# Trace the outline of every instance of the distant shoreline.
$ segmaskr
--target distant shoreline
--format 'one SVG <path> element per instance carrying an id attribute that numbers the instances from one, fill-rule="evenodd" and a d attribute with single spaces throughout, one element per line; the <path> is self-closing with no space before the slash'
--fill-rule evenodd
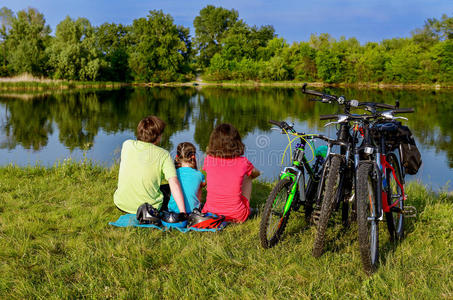
<path id="1" fill-rule="evenodd" d="M 91 88 L 100 89 L 111 88 L 115 89 L 123 87 L 191 87 L 199 88 L 206 87 L 273 87 L 294 88 L 301 87 L 305 82 L 279 81 L 206 81 L 200 80 L 185 82 L 144 83 L 110 82 L 89 82 L 67 81 L 43 79 L 26 80 L 9 80 L 5 78 L 0 78 L 0 91 L 33 91 L 56 90 L 84 89 Z M 453 89 L 453 84 L 406 84 L 384 83 L 337 83 L 309 82 L 307 86 L 320 87 L 335 87 L 346 88 L 369 89 L 409 89 L 432 90 Z"/>
<path id="2" fill-rule="evenodd" d="M 153 86 L 160 87 L 158 86 L 174 87 L 185 86 L 202 87 L 206 86 L 211 87 L 265 87 L 302 87 L 305 82 L 277 81 L 271 82 L 249 81 L 221 81 L 217 82 L 211 81 L 193 81 L 189 82 L 179 82 L 155 83 L 133 84 L 136 85 Z M 331 83 L 333 84 L 318 82 L 307 82 L 308 86 L 321 87 L 335 87 L 348 88 L 371 89 L 431 89 L 435 90 L 446 89 L 453 89 L 453 84 L 403 84 L 381 83 Z"/>

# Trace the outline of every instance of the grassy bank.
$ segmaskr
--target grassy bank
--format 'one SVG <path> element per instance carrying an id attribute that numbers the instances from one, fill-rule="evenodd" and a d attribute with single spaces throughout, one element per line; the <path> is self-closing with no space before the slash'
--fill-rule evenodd
<path id="1" fill-rule="evenodd" d="M 121 214 L 113 205 L 112 196 L 117 184 L 117 168 L 106 169 L 88 164 L 67 163 L 53 168 L 32 167 L 28 168 L 0 167 L 0 298 L 157 298 L 299 298 L 449 298 L 453 298 L 453 198 L 446 194 L 435 194 L 418 184 L 408 186 L 409 201 L 418 208 L 418 217 L 407 222 L 407 238 L 395 248 L 383 240 L 381 246 L 383 263 L 377 273 L 368 278 L 362 271 L 354 227 L 329 245 L 327 252 L 318 260 L 310 255 L 314 233 L 313 229 L 306 229 L 297 212 L 292 215 L 283 241 L 273 249 L 265 250 L 260 247 L 258 237 L 259 217 L 255 217 L 241 225 L 233 225 L 218 233 L 196 233 L 162 232 L 155 230 L 110 227 L 107 223 L 116 220 Z M 252 206 L 260 206 L 270 190 L 270 184 L 256 182 L 252 198 Z"/>
<path id="2" fill-rule="evenodd" d="M 86 89 L 87 88 L 118 88 L 129 84 L 125 83 L 115 82 L 98 82 L 86 81 L 88 82 L 80 81 L 54 80 L 46 78 L 40 78 L 27 74 L 23 74 L 15 77 L 0 78 L 0 90 L 17 91 L 25 90 L 28 91 L 60 90 L 80 88 Z"/>
<path id="3" fill-rule="evenodd" d="M 150 86 L 196 86 L 200 87 L 207 86 L 230 87 L 238 87 L 242 86 L 247 87 L 302 87 L 305 82 L 295 81 L 239 81 L 232 80 L 228 81 L 202 81 L 180 82 L 156 83 L 144 84 Z M 357 83 L 335 83 L 311 82 L 307 85 L 314 87 L 338 87 L 347 88 L 370 89 L 436 89 L 434 90 L 443 89 L 449 89 L 453 88 L 453 84 L 408 84 L 386 83 L 375 83 L 371 82 Z"/>
<path id="4" fill-rule="evenodd" d="M 142 83 L 102 82 L 92 82 L 56 80 L 41 78 L 37 78 L 27 74 L 9 78 L 0 78 L 0 91 L 39 91 L 58 90 L 100 88 L 100 89 L 109 88 L 118 88 L 126 86 L 168 86 L 172 87 L 191 86 L 200 87 L 207 86 L 230 87 L 291 87 L 295 88 L 303 86 L 304 82 L 296 81 L 273 81 L 265 80 L 261 81 L 241 80 L 217 81 L 200 80 L 185 82 Z M 329 84 L 321 82 L 311 82 L 308 86 L 317 87 L 341 87 L 371 89 L 446 89 L 453 88 L 453 84 L 404 84 L 363 82 L 365 83 L 343 83 Z"/>

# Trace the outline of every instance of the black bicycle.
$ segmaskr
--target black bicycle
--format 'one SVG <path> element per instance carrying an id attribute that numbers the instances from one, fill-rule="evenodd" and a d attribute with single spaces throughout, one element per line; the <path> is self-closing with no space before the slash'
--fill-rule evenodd
<path id="1" fill-rule="evenodd" d="M 364 143 L 363 147 L 366 157 L 359 162 L 357 173 L 357 212 L 358 234 L 361 257 L 363 266 L 366 272 L 370 274 L 377 269 L 379 258 L 379 223 L 385 215 L 391 242 L 401 240 L 404 236 L 404 216 L 414 216 L 416 212 L 414 207 L 405 205 L 406 197 L 404 188 L 405 178 L 405 168 L 402 164 L 405 159 L 404 140 L 411 142 L 409 134 L 400 134 L 404 128 L 396 119 L 406 119 L 394 116 L 396 114 L 415 112 L 412 108 L 401 109 L 400 108 L 379 112 L 373 110 L 371 118 L 376 119 L 364 130 Z M 421 159 L 416 165 L 421 165 Z"/>
<path id="2" fill-rule="evenodd" d="M 341 219 L 343 225 L 346 229 L 355 218 L 355 201 L 356 169 L 358 165 L 360 157 L 360 148 L 362 128 L 367 126 L 368 119 L 368 115 L 364 116 L 349 113 L 352 108 L 360 108 L 366 110 L 374 110 L 377 108 L 394 108 L 394 106 L 385 104 L 369 102 L 360 102 L 356 100 L 348 100 L 343 96 L 337 96 L 325 94 L 307 89 L 305 84 L 302 92 L 318 97 L 310 100 L 315 101 L 319 101 L 323 103 L 337 103 L 343 106 L 343 114 L 326 115 L 320 116 L 320 120 L 336 120 L 325 125 L 338 124 L 337 139 L 329 144 L 326 165 L 320 186 L 325 190 L 319 198 L 314 214 L 317 227 L 317 230 L 312 252 L 315 257 L 319 257 L 323 252 L 329 220 L 333 212 L 341 209 Z M 332 146 L 339 146 L 339 151 L 335 152 L 331 152 Z"/>
<path id="3" fill-rule="evenodd" d="M 294 127 L 285 122 L 269 121 L 269 122 L 281 129 L 282 133 L 294 136 L 299 139 L 292 156 L 292 165 L 286 168 L 281 172 L 279 180 L 272 190 L 266 202 L 262 215 L 259 234 L 261 245 L 265 248 L 269 248 L 275 245 L 280 239 L 284 231 L 290 215 L 291 211 L 297 211 L 303 205 L 306 220 L 309 221 L 313 210 L 313 206 L 317 201 L 320 179 L 324 170 L 326 152 L 324 148 L 312 149 L 314 153 L 314 161 L 311 165 L 305 154 L 306 148 L 312 147 L 309 141 L 315 139 L 320 139 L 329 143 L 334 140 L 322 135 L 308 135 L 304 133 L 297 133 Z M 308 176 L 308 180 L 306 182 L 306 176 Z"/>

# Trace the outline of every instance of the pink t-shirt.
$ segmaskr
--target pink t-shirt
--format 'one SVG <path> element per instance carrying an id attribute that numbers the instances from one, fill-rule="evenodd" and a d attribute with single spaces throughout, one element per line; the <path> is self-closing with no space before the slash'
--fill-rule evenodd
<path id="1" fill-rule="evenodd" d="M 247 218 L 250 212 L 249 200 L 242 195 L 242 183 L 245 175 L 250 176 L 254 168 L 253 164 L 245 157 L 227 158 L 221 158 L 208 155 L 205 159 L 203 169 L 207 174 L 207 197 L 206 202 L 203 208 L 203 212 L 209 212 L 226 216 L 231 221 L 240 222 L 244 222 Z"/>

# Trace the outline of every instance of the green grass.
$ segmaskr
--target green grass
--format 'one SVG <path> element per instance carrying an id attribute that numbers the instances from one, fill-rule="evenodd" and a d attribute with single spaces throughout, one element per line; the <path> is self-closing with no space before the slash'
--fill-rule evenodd
<path id="1" fill-rule="evenodd" d="M 145 298 L 192 298 L 220 298 L 225 299 L 252 298 L 298 298 L 453 298 L 453 197 L 447 193 L 435 194 L 417 183 L 408 185 L 409 202 L 417 206 L 419 216 L 407 223 L 407 238 L 395 247 L 382 240 L 382 264 L 377 273 L 369 277 L 362 272 L 355 227 L 328 244 L 327 252 L 319 259 L 311 257 L 311 247 L 314 235 L 313 228 L 306 229 L 299 213 L 292 214 L 282 242 L 270 250 L 261 249 L 258 238 L 259 215 L 240 225 L 230 225 L 224 231 L 216 233 L 197 233 L 161 232 L 157 230 L 113 227 L 106 224 L 120 217 L 120 212 L 113 205 L 112 196 L 117 184 L 118 167 L 108 169 L 87 163 L 67 162 L 52 168 L 34 167 L 22 168 L 9 166 L 0 168 L 0 298 L 120 298 L 124 299 Z M 255 182 L 251 206 L 260 206 L 271 189 L 269 184 Z"/>

